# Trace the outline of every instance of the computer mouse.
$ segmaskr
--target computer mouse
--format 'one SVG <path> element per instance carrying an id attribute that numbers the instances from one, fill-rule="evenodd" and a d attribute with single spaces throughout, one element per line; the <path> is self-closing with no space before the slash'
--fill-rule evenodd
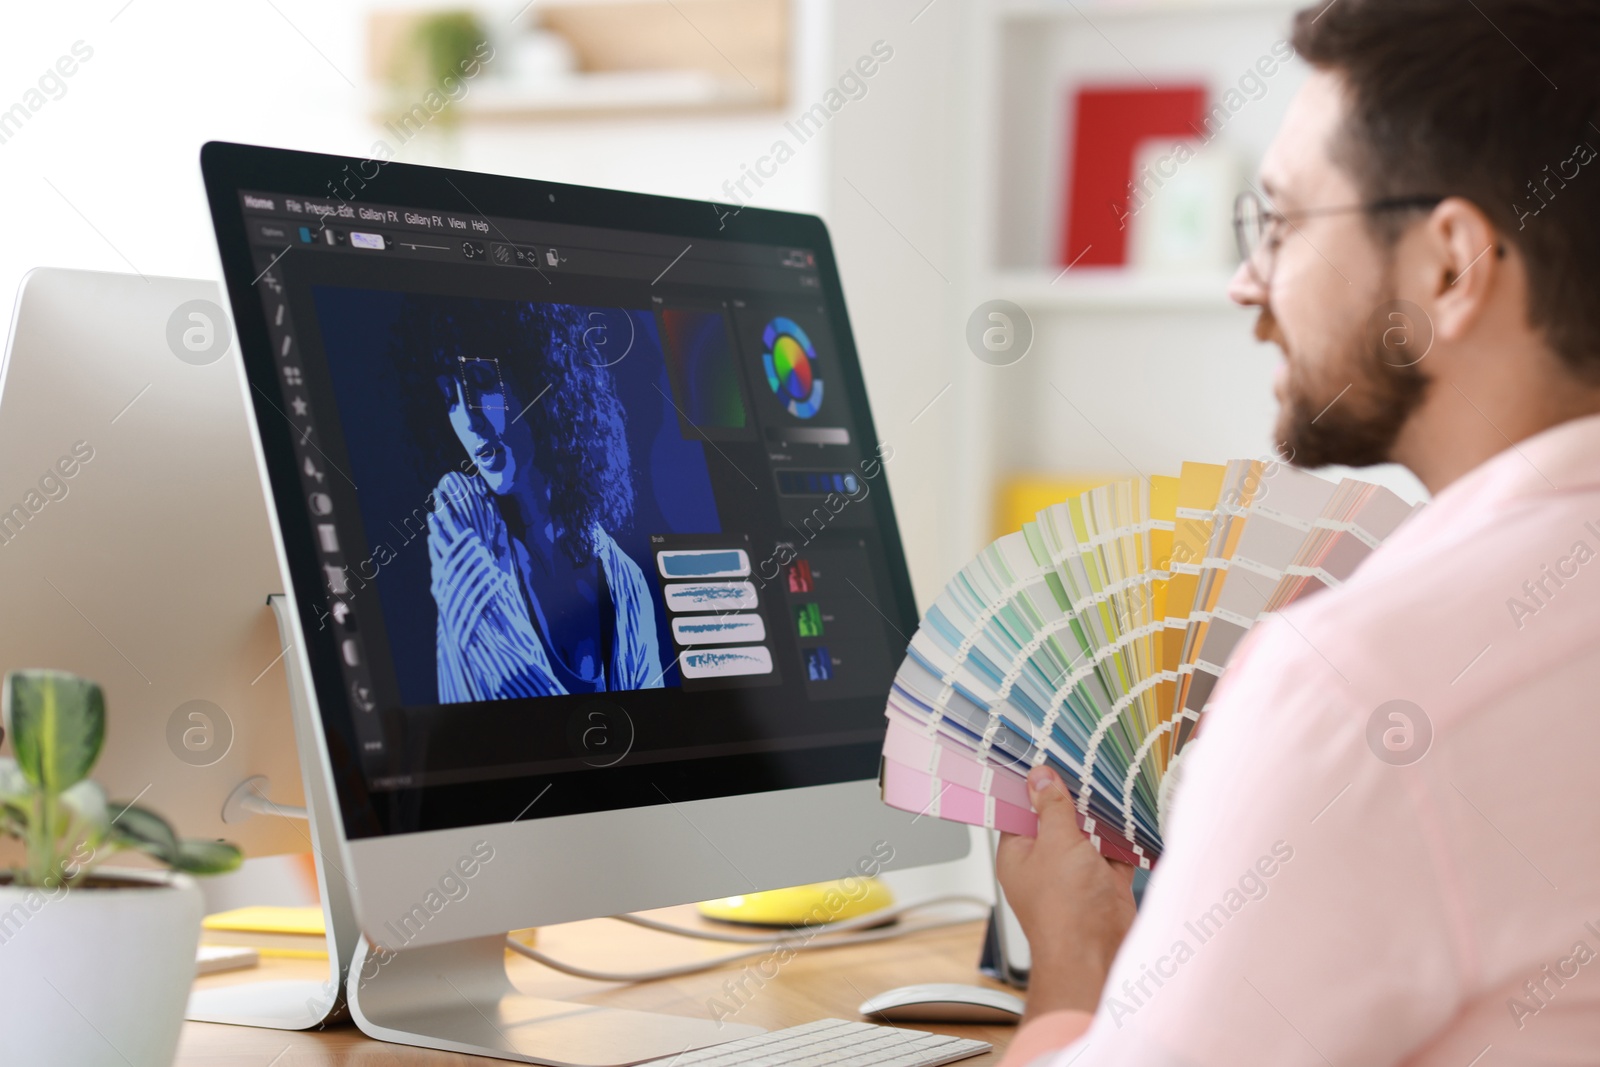
<path id="1" fill-rule="evenodd" d="M 1002 1024 L 1017 1024 L 1020 1020 L 1026 1006 L 1021 999 L 1005 992 L 979 986 L 951 983 L 929 983 L 896 988 L 868 999 L 857 1008 L 861 1015 L 884 1021 Z"/>

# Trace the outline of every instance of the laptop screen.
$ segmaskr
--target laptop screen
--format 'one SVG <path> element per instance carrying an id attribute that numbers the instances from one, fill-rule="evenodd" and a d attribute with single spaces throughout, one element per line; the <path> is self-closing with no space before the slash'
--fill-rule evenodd
<path id="1" fill-rule="evenodd" d="M 874 436 L 825 231 L 817 219 L 388 164 L 373 181 L 311 184 L 305 176 L 340 173 L 330 158 L 210 145 L 207 170 L 230 289 L 325 725 L 359 780 L 358 835 L 484 822 L 481 800 L 541 796 L 523 818 L 872 777 L 883 729 L 882 702 L 915 616 L 885 483 L 894 448 Z"/>

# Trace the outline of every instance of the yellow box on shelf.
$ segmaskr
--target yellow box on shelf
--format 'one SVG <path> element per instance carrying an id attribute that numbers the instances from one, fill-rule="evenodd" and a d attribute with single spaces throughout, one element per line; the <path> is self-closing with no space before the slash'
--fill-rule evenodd
<path id="1" fill-rule="evenodd" d="M 1008 477 L 1001 484 L 996 496 L 994 536 L 1000 536 L 1018 530 L 1026 523 L 1033 521 L 1040 510 L 1128 476 L 1124 473 L 1082 474 L 1021 474 Z"/>

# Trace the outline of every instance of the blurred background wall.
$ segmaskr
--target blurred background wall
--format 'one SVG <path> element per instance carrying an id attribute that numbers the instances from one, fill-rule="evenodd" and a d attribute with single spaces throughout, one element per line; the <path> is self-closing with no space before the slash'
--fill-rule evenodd
<path id="1" fill-rule="evenodd" d="M 196 160 L 202 142 L 223 139 L 400 160 L 817 213 L 830 223 L 880 436 L 897 448 L 888 472 L 920 603 L 926 605 L 949 574 L 991 537 L 1069 486 L 1117 475 L 1176 472 L 1179 462 L 1262 455 L 1270 448 L 1272 351 L 1250 339 L 1251 313 L 1229 306 L 1222 289 L 1232 266 L 1228 214 L 1305 72 L 1283 43 L 1294 4 L 1281 0 L 566 0 L 458 5 L 339 0 L 96 0 L 90 3 L 9 5 L 0 37 L 0 291 L 13 292 L 25 271 L 40 264 L 211 278 L 218 273 Z M 440 108 L 428 96 L 455 50 L 487 40 L 493 57 Z M 910 878 L 906 886 L 984 883 L 982 863 Z M 1396 471 L 1383 476 L 1413 500 L 1421 488 Z M 993 327 L 1012 340 L 991 349 L 980 340 Z M 817 132 L 801 140 L 793 124 L 806 114 Z"/>

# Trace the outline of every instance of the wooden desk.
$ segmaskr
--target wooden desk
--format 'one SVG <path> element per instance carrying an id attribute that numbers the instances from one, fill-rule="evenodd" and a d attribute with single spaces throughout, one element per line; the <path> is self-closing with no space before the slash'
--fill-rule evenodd
<path id="1" fill-rule="evenodd" d="M 857 1020 L 856 1007 L 866 999 L 893 987 L 922 982 L 990 983 L 975 971 L 984 926 L 977 922 L 874 944 L 800 953 L 761 988 L 748 981 L 749 995 L 731 1020 L 774 1030 L 825 1017 Z M 507 1062 L 374 1041 L 348 1023 L 322 1031 L 301 1033 L 187 1022 L 176 1062 L 179 1067 L 294 1067 L 418 1067 L 422 1065 L 494 1064 Z M 735 1007 L 723 984 L 739 977 L 743 966 L 762 963 L 762 957 L 688 976 L 633 985 L 607 985 L 561 975 L 515 955 L 508 962 L 515 985 L 532 995 L 689 1016 L 711 1017 L 710 998 Z M 606 919 L 540 929 L 539 947 L 554 957 L 593 968 L 620 971 L 643 970 L 725 954 L 739 947 L 658 934 Z M 199 979 L 206 985 L 325 975 L 325 964 L 266 959 L 259 968 Z M 965 1065 L 994 1065 L 1015 1031 L 1015 1027 L 915 1024 L 916 1028 L 985 1040 L 995 1046 L 996 1052 L 960 1062 Z M 679 925 L 704 925 L 689 906 L 650 913 Z"/>

